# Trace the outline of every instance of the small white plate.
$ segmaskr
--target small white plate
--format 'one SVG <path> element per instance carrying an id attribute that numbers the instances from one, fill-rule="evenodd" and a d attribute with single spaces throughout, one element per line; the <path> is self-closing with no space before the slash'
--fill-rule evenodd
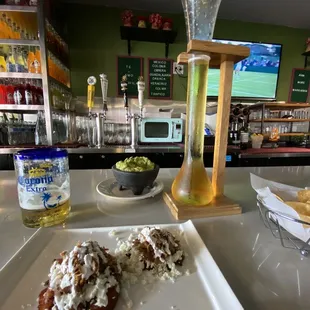
<path id="1" fill-rule="evenodd" d="M 127 201 L 135 201 L 142 200 L 148 198 L 153 197 L 162 192 L 164 186 L 163 182 L 159 181 L 158 180 L 154 182 L 154 184 L 152 188 L 148 188 L 148 187 L 144 189 L 142 194 L 140 195 L 134 195 L 131 190 L 127 189 L 119 190 L 117 181 L 114 179 L 108 179 L 106 180 L 101 182 L 97 185 L 96 189 L 99 194 L 109 199 Z"/>

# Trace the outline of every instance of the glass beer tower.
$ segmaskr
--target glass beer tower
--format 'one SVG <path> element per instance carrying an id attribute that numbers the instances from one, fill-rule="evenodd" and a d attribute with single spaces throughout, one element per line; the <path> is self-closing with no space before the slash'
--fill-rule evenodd
<path id="1" fill-rule="evenodd" d="M 212 185 L 205 169 L 203 160 L 204 144 L 204 133 L 206 109 L 207 91 L 207 79 L 210 57 L 204 54 L 199 53 L 195 53 L 188 56 L 188 80 L 186 128 L 185 139 L 184 160 L 181 168 L 172 185 L 172 196 L 177 202 L 195 206 L 204 206 L 210 203 L 213 198 L 213 194 Z M 213 32 L 218 10 L 221 0 L 182 0 L 186 24 L 188 41 L 193 40 L 198 40 L 211 41 L 213 36 Z"/>

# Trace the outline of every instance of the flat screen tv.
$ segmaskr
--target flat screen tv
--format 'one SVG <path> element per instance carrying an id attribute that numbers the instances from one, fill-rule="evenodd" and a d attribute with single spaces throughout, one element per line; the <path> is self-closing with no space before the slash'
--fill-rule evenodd
<path id="1" fill-rule="evenodd" d="M 279 72 L 281 58 L 282 44 L 259 43 L 242 41 L 215 39 L 213 41 L 227 44 L 240 45 L 250 47 L 250 56 L 234 65 L 232 95 L 233 99 L 275 99 L 276 96 Z M 218 95 L 220 69 L 210 69 L 208 76 L 208 97 L 217 97 Z"/>

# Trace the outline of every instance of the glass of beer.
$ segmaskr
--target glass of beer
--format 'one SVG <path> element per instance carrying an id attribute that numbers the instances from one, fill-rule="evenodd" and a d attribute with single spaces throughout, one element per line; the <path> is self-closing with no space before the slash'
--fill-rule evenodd
<path id="1" fill-rule="evenodd" d="M 25 226 L 33 228 L 46 227 L 58 224 L 64 222 L 68 216 L 70 211 L 70 181 L 68 159 L 68 155 L 67 151 L 59 148 L 43 148 L 39 149 L 32 149 L 20 151 L 14 155 L 14 161 L 17 180 L 17 185 L 19 202 L 22 213 L 22 219 Z"/>

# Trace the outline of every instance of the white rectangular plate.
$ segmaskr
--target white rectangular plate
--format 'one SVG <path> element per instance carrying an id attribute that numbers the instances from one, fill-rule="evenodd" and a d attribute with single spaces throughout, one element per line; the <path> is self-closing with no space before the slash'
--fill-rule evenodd
<path id="1" fill-rule="evenodd" d="M 243 309 L 200 237 L 191 221 L 182 224 L 156 225 L 171 230 L 179 230 L 183 233 L 181 243 L 188 254 L 184 261 L 183 271 L 189 269 L 190 275 L 184 275 L 178 278 L 175 283 L 168 281 L 159 281 L 154 284 L 143 285 L 139 283 L 128 290 L 129 296 L 133 303 L 132 309 L 162 310 L 167 309 L 183 310 L 196 309 L 236 310 Z M 101 245 L 107 247 L 113 253 L 117 243 L 116 239 L 125 240 L 135 227 L 140 228 L 144 226 L 129 226 L 125 227 L 62 230 L 55 230 L 41 229 L 32 237 L 26 245 L 22 247 L 0 272 L 0 306 L 2 310 L 37 309 L 37 304 L 36 300 L 42 288 L 41 283 L 47 280 L 48 272 L 54 258 L 59 258 L 59 253 L 65 250 L 71 250 L 78 241 L 95 240 Z M 115 310 L 126 310 L 126 301 L 120 298 Z M 109 236 L 109 232 L 114 228 L 117 232 L 115 236 Z"/>

